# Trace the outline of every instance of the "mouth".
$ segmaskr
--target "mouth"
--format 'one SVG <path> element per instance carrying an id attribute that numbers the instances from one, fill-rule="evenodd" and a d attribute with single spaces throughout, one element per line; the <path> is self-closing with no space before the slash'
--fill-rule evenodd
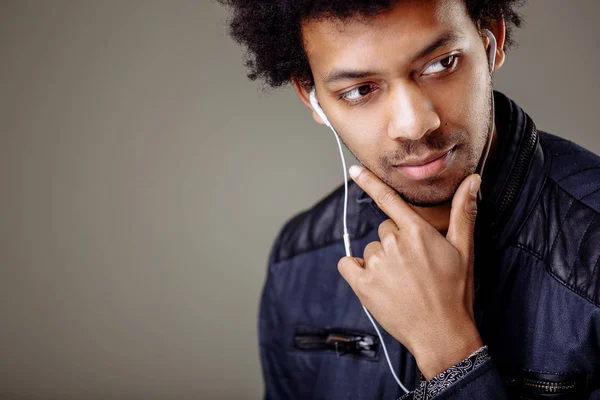
<path id="1" fill-rule="evenodd" d="M 451 149 L 436 153 L 432 153 L 419 159 L 406 161 L 393 167 L 401 173 L 407 178 L 411 180 L 421 180 L 430 178 L 443 172 L 451 162 L 455 153 L 456 146 L 453 146 Z"/>

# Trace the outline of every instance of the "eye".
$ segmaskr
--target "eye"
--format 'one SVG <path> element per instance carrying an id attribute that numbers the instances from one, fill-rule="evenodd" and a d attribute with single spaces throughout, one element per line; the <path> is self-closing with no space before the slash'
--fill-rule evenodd
<path id="1" fill-rule="evenodd" d="M 432 75 L 454 69 L 458 61 L 459 56 L 455 54 L 446 57 L 428 66 L 422 75 Z"/>
<path id="2" fill-rule="evenodd" d="M 375 90 L 374 85 L 368 84 L 359 86 L 341 94 L 339 98 L 348 103 L 353 104 L 358 103 Z"/>

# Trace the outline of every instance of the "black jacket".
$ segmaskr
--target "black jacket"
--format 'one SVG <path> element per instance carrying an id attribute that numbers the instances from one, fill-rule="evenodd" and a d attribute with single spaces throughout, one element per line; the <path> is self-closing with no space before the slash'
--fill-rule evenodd
<path id="1" fill-rule="evenodd" d="M 508 98 L 496 91 L 496 122 L 499 134 L 495 160 L 484 177 L 483 200 L 480 204 L 475 236 L 475 312 L 477 325 L 490 357 L 467 360 L 457 369 L 443 376 L 455 376 L 450 380 L 437 378 L 426 385 L 422 382 L 414 358 L 400 343 L 385 333 L 384 338 L 399 376 L 414 398 L 501 399 L 512 398 L 535 399 L 541 398 L 574 399 L 600 398 L 600 158 L 571 142 L 538 130 L 527 114 Z M 259 335 L 266 399 L 396 399 L 403 395 L 390 373 L 378 339 L 356 296 L 337 270 L 337 262 L 345 255 L 342 239 L 343 188 L 342 186 L 313 207 L 288 221 L 279 234 L 272 249 L 260 309 Z M 377 228 L 387 217 L 358 186 L 349 182 L 348 226 L 355 255 L 361 257 L 365 245 L 378 239 Z"/>

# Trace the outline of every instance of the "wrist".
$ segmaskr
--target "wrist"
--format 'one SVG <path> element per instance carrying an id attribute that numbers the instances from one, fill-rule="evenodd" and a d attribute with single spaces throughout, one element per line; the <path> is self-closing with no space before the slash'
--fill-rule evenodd
<path id="1" fill-rule="evenodd" d="M 454 365 L 467 358 L 484 345 L 476 328 L 474 326 L 446 336 L 420 349 L 415 349 L 413 353 L 420 371 L 427 381 L 431 379 Z"/>

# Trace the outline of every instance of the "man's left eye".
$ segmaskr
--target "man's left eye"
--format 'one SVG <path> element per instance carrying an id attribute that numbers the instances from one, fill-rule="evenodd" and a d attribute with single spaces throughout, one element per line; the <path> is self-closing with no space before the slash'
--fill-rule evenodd
<path id="1" fill-rule="evenodd" d="M 424 75 L 431 75 L 449 70 L 453 68 L 456 64 L 458 60 L 458 55 L 451 55 L 444 58 L 434 63 L 427 67 L 423 74 Z"/>

